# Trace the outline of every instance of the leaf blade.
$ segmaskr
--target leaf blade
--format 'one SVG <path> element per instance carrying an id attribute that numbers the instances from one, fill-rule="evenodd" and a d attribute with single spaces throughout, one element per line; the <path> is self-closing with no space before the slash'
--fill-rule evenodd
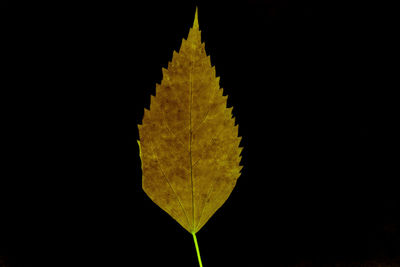
<path id="1" fill-rule="evenodd" d="M 196 233 L 223 204 L 231 193 L 240 175 L 240 157 L 241 149 L 239 145 L 241 139 L 238 135 L 238 128 L 232 115 L 232 108 L 226 108 L 227 99 L 219 85 L 219 77 L 216 77 L 215 68 L 211 66 L 210 57 L 206 55 L 205 46 L 201 41 L 201 32 L 199 28 L 196 9 L 195 19 L 187 39 L 183 39 L 181 47 L 178 53 L 174 51 L 172 60 L 168 65 L 168 69 L 163 69 L 163 79 L 160 85 L 156 85 L 156 96 L 151 99 L 150 110 L 145 110 L 142 126 L 139 130 L 141 145 L 143 176 L 143 189 L 150 198 L 161 208 L 173 217 L 183 228 L 192 233 Z"/>

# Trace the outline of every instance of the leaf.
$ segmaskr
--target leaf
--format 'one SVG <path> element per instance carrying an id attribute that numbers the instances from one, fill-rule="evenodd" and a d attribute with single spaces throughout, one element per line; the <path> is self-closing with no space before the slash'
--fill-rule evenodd
<path id="1" fill-rule="evenodd" d="M 210 58 L 205 52 L 205 44 L 201 42 L 201 32 L 199 28 L 196 8 L 195 19 L 187 39 L 183 39 L 179 53 L 174 51 L 172 61 L 168 63 L 168 68 L 163 70 L 163 78 L 161 84 L 156 84 L 156 96 L 151 96 L 150 110 L 145 110 L 142 125 L 138 125 L 139 129 L 143 189 L 150 198 L 154 202 L 171 216 L 184 228 L 191 233 L 196 233 L 224 203 L 232 192 L 241 171 L 240 160 L 240 154 L 242 149 L 239 145 L 241 139 L 238 135 L 238 128 L 232 115 L 232 108 L 226 108 L 227 102 L 227 96 L 223 96 L 223 90 L 219 86 L 219 79 L 216 75 L 215 68 L 211 66 Z"/>

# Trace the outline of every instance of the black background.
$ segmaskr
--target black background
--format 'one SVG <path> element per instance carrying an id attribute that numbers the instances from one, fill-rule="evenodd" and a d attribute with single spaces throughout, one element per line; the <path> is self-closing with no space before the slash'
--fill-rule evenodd
<path id="1" fill-rule="evenodd" d="M 302 263 L 310 264 L 363 262 L 374 260 L 392 261 L 400 254 L 398 188 L 394 185 L 398 176 L 398 109 L 394 79 L 396 59 L 391 9 L 365 3 L 338 7 L 318 6 L 310 2 L 248 0 L 239 2 L 213 1 L 152 3 L 104 2 L 23 2 L 3 4 L 2 9 L 7 61 L 2 95 L 4 164 L 1 187 L 1 256 L 12 266 L 102 265 L 107 266 L 198 266 L 192 237 L 147 197 L 141 188 L 141 173 L 136 140 L 143 113 L 162 78 L 161 70 L 171 59 L 173 50 L 178 50 L 193 21 L 195 5 L 199 5 L 199 20 L 203 41 L 219 76 L 243 138 L 243 172 L 230 198 L 197 235 L 204 266 L 287 266 Z"/>

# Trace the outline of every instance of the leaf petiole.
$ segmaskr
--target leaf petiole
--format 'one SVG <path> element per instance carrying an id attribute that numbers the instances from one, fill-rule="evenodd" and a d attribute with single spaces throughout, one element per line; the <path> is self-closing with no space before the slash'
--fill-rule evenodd
<path id="1" fill-rule="evenodd" d="M 197 240 L 195 233 L 196 232 L 192 232 L 193 237 L 196 249 L 197 254 L 200 267 L 203 267 L 200 255 L 200 253 Z"/>

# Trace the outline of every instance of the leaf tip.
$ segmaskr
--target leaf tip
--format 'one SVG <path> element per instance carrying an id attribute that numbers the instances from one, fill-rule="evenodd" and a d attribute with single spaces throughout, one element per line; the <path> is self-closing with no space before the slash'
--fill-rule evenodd
<path id="1" fill-rule="evenodd" d="M 198 7 L 196 6 L 195 16 L 193 24 L 193 28 L 196 29 L 200 28 L 199 27 L 198 20 Z"/>

